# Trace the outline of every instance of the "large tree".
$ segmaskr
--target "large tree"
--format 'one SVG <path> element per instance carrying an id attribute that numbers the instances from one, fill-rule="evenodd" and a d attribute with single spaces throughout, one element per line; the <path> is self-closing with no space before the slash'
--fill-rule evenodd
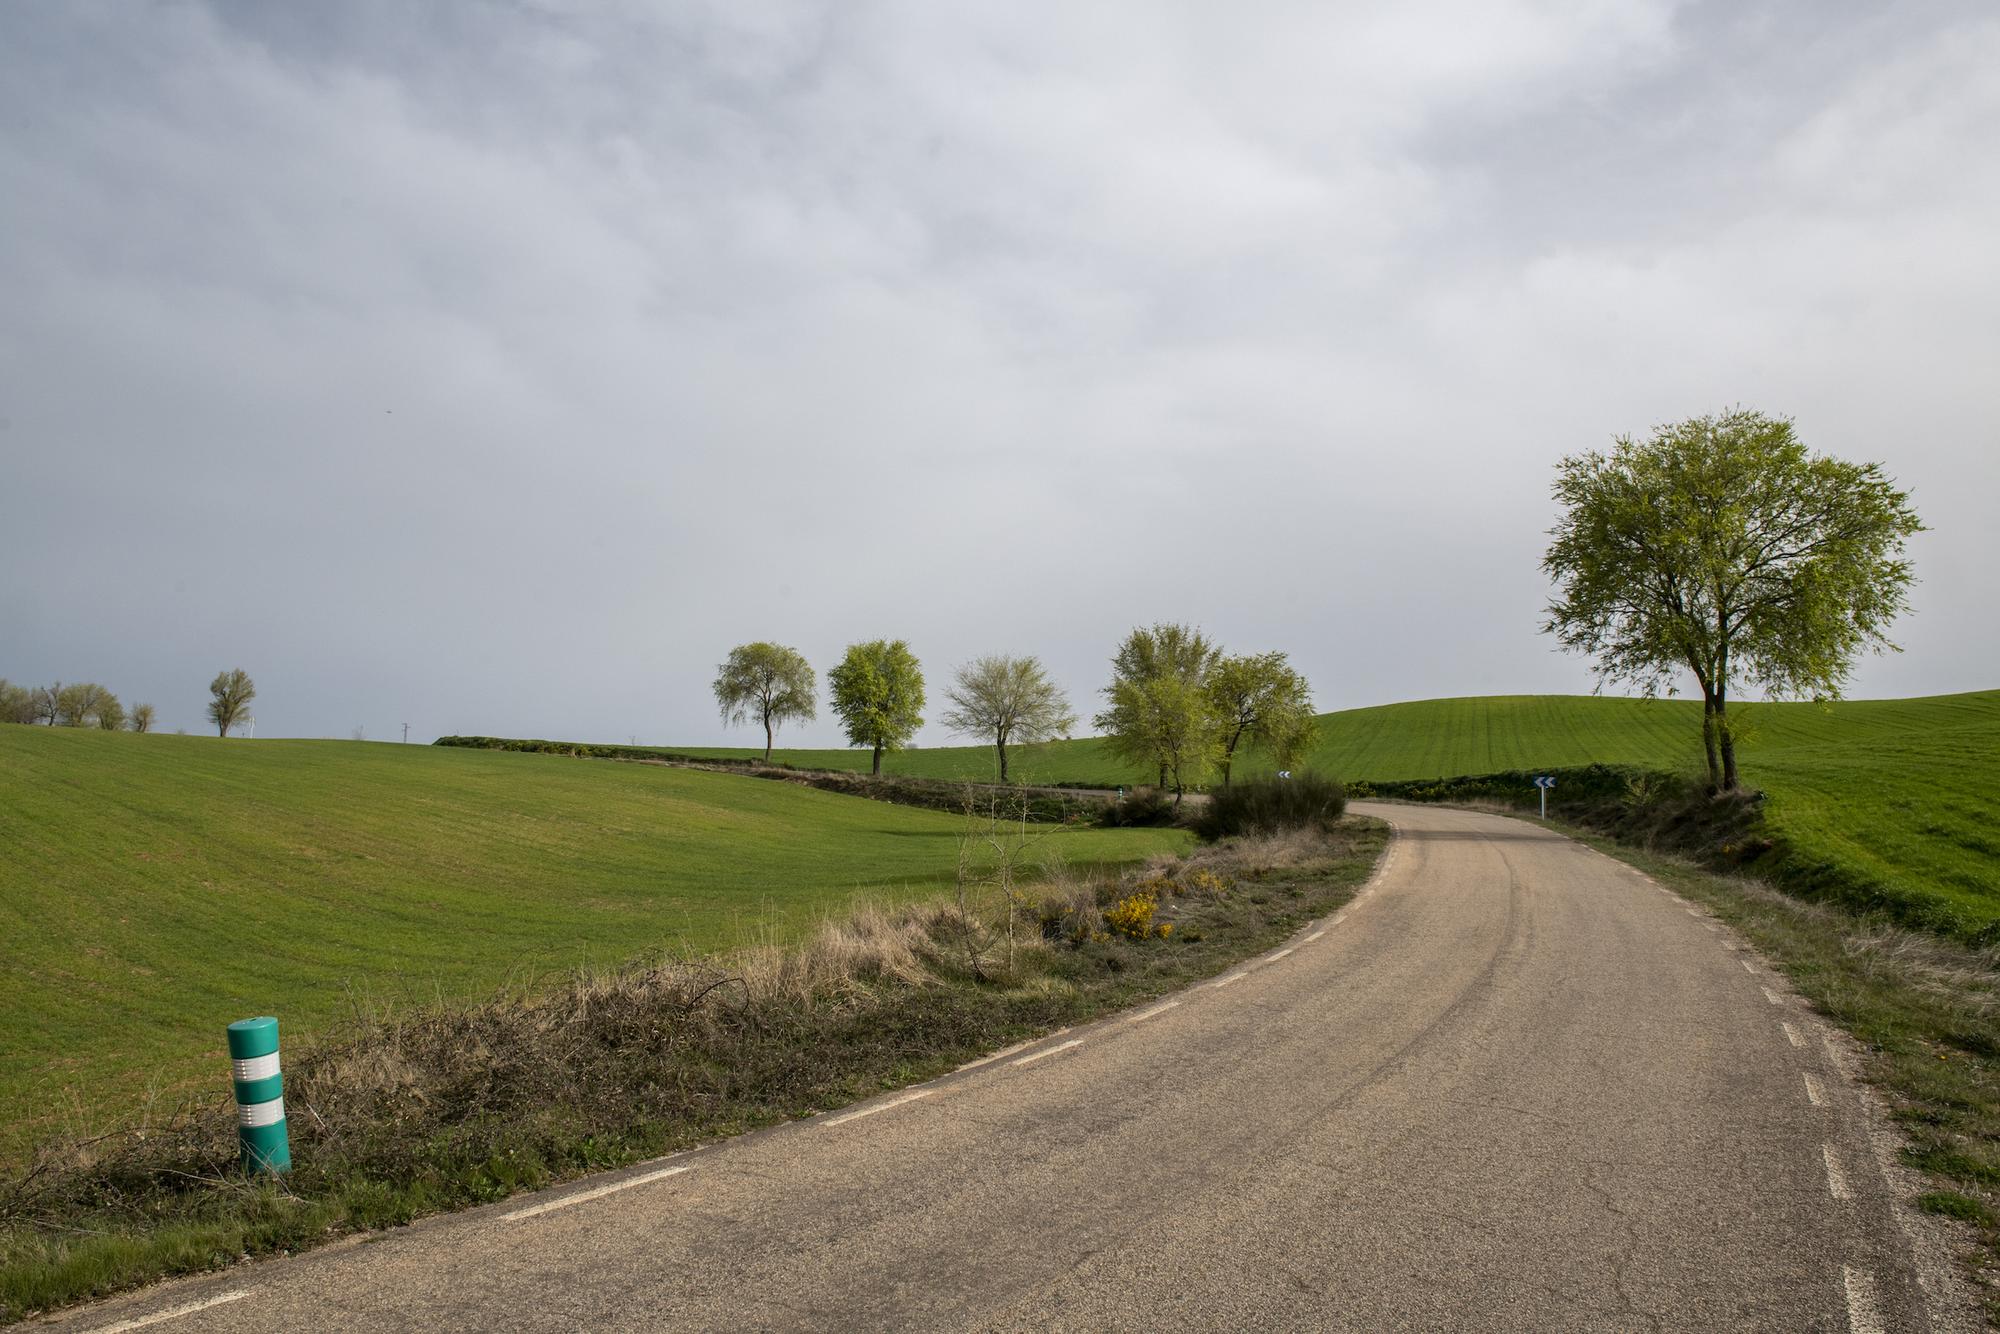
<path id="1" fill-rule="evenodd" d="M 1077 722 L 1064 692 L 1048 675 L 1037 658 L 988 654 L 958 668 L 945 696 L 951 705 L 940 721 L 957 734 L 991 739 L 997 752 L 999 782 L 1008 782 L 1008 744 L 1031 744 L 1067 735 Z"/>
<path id="2" fill-rule="evenodd" d="M 1197 628 L 1168 623 L 1132 630 L 1113 658 L 1114 680 L 1104 689 L 1108 707 L 1093 720 L 1114 752 L 1134 762 L 1157 768 L 1161 787 L 1173 785 L 1177 806 L 1187 784 L 1196 780 L 1218 754 L 1221 725 L 1208 692 L 1208 680 L 1222 654 Z"/>
<path id="3" fill-rule="evenodd" d="M 1286 769 L 1305 748 L 1314 726 L 1310 689 L 1304 677 L 1291 668 L 1283 651 L 1264 654 L 1220 657 L 1208 675 L 1207 688 L 1219 722 L 1219 763 L 1225 788 L 1229 785 L 1236 749 L 1246 739 L 1265 746 L 1279 769 Z"/>
<path id="4" fill-rule="evenodd" d="M 150 733 L 155 720 L 155 708 L 149 703 L 137 703 L 132 710 L 128 725 L 134 733 Z"/>
<path id="5" fill-rule="evenodd" d="M 231 729 L 249 718 L 248 705 L 256 694 L 254 682 L 242 668 L 220 671 L 210 684 L 211 699 L 207 710 L 209 718 L 218 728 L 219 736 L 226 737 Z"/>
<path id="6" fill-rule="evenodd" d="M 902 748 L 922 725 L 925 691 L 920 665 L 904 640 L 879 640 L 850 645 L 841 663 L 830 670 L 828 677 L 832 708 L 842 721 L 850 744 L 873 748 L 872 774 L 880 775 L 884 751 Z"/>
<path id="7" fill-rule="evenodd" d="M 770 760 L 776 729 L 786 721 L 811 721 L 816 717 L 815 676 L 806 660 L 796 649 L 761 641 L 732 648 L 727 660 L 719 666 L 713 689 L 725 725 L 741 725 L 754 722 L 762 726 L 766 735 L 765 759 Z"/>
<path id="8" fill-rule="evenodd" d="M 1728 705 L 1735 688 L 1752 685 L 1771 697 L 1838 698 L 1859 652 L 1893 649 L 1886 628 L 1906 606 L 1912 568 L 1904 555 L 1906 540 L 1924 527 L 1880 463 L 1857 464 L 1809 453 L 1789 421 L 1741 409 L 1659 428 L 1645 441 L 1618 436 L 1609 454 L 1594 451 L 1563 460 L 1553 494 L 1565 509 L 1542 565 L 1559 587 L 1544 627 L 1567 647 L 1592 655 L 1601 681 L 1627 681 L 1649 694 L 1673 690 L 1680 671 L 1691 672 L 1703 697 L 1702 731 L 1711 788 L 1724 792 L 1740 785 Z"/>
<path id="9" fill-rule="evenodd" d="M 36 720 L 34 693 L 28 688 L 16 685 L 0 677 L 0 722 L 19 724 L 29 724 Z"/>

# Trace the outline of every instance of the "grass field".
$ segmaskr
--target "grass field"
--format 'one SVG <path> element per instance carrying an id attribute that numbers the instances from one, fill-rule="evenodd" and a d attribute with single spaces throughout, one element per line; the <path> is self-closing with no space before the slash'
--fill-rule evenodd
<path id="1" fill-rule="evenodd" d="M 353 742 L 255 741 L 0 725 L 0 1101 L 0 1151 L 46 1129 L 64 1107 L 127 1108 L 145 1087 L 174 1088 L 192 1075 L 224 1089 L 220 1030 L 232 1018 L 275 1012 L 298 1033 L 353 1003 L 485 992 L 581 964 L 610 965 L 659 948 L 717 949 L 792 934 L 859 895 L 890 900 L 931 894 L 950 879 L 961 821 L 948 816 L 736 776 L 538 756 Z M 1063 834 L 1066 855 L 1077 864 L 1126 862 L 1187 842 L 1180 832 L 1088 830 Z"/>
<path id="2" fill-rule="evenodd" d="M 1911 700 L 1737 706 L 1744 782 L 1767 792 L 1767 824 L 1795 850 L 1794 869 L 1807 879 L 1874 885 L 1903 902 L 1936 901 L 1971 936 L 2000 934 L 2000 690 Z M 1694 772 L 1701 764 L 1698 703 L 1552 695 L 1435 700 L 1325 714 L 1310 766 L 1348 780 L 1393 781 L 1608 763 Z M 1092 738 L 1025 749 L 1015 767 L 1023 780 L 1038 783 L 1132 783 L 1148 779 Z M 989 748 L 955 747 L 906 752 L 889 757 L 885 771 L 929 777 L 990 779 L 993 763 Z M 800 766 L 861 767 L 867 756 L 852 751 L 782 751 L 773 757 Z M 1238 762 L 1239 774 L 1267 768 L 1254 754 Z"/>

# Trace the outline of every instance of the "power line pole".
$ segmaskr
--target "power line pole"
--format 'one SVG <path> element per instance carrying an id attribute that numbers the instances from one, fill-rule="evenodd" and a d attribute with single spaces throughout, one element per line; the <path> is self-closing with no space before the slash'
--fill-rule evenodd
<path id="1" fill-rule="evenodd" d="M 402 724 L 403 734 L 403 743 L 407 744 L 408 738 L 409 724 L 406 722 Z"/>

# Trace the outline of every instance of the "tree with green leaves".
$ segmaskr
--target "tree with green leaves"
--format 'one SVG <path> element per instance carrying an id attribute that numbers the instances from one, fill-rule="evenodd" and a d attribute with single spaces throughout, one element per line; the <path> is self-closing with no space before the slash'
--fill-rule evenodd
<path id="1" fill-rule="evenodd" d="M 105 717 L 114 717 L 122 724 L 124 712 L 113 694 L 96 682 L 84 682 L 62 686 L 54 692 L 59 725 L 76 728 L 103 726 Z"/>
<path id="2" fill-rule="evenodd" d="M 99 729 L 107 731 L 120 731 L 124 729 L 127 721 L 127 713 L 122 703 L 113 695 L 107 691 L 93 714 L 95 724 Z"/>
<path id="3" fill-rule="evenodd" d="M 155 707 L 149 703 L 138 703 L 132 709 L 129 721 L 130 730 L 136 733 L 150 733 L 155 720 Z"/>
<path id="4" fill-rule="evenodd" d="M 210 721 L 217 725 L 219 736 L 226 737 L 232 728 L 249 720 L 248 704 L 256 695 L 254 682 L 242 668 L 220 671 L 210 684 L 211 698 L 207 710 Z"/>
<path id="5" fill-rule="evenodd" d="M 36 721 L 34 693 L 28 688 L 16 685 L 0 677 L 0 723 L 29 724 Z"/>
<path id="6" fill-rule="evenodd" d="M 1310 742 L 1315 725 L 1310 690 L 1306 680 L 1290 666 L 1283 651 L 1264 654 L 1220 657 L 1209 673 L 1206 686 L 1219 721 L 1219 764 L 1224 788 L 1229 787 L 1235 752 L 1245 739 L 1263 745 L 1280 770 L 1289 769 Z"/>
<path id="7" fill-rule="evenodd" d="M 766 735 L 765 760 L 770 760 L 777 728 L 787 721 L 813 721 L 816 717 L 816 682 L 813 670 L 796 649 L 761 641 L 732 648 L 727 660 L 719 666 L 713 689 L 725 725 L 743 725 L 752 721 L 763 727 Z"/>
<path id="8" fill-rule="evenodd" d="M 1208 680 L 1222 654 L 1198 629 L 1178 624 L 1165 623 L 1132 631 L 1113 658 L 1114 678 L 1104 690 L 1108 707 L 1093 720 L 1115 754 L 1159 770 L 1161 787 L 1172 785 L 1178 805 L 1188 784 L 1197 781 L 1219 754 L 1221 722 L 1208 691 Z"/>
<path id="9" fill-rule="evenodd" d="M 1857 464 L 1809 453 L 1789 420 L 1740 409 L 1658 428 L 1647 441 L 1618 436 L 1609 454 L 1594 451 L 1562 460 L 1553 494 L 1565 509 L 1542 564 L 1559 589 L 1543 626 L 1567 648 L 1592 655 L 1601 681 L 1628 681 L 1649 695 L 1674 689 L 1679 672 L 1692 672 L 1703 698 L 1702 731 L 1711 789 L 1730 792 L 1740 785 L 1728 704 L 1737 687 L 1752 686 L 1772 697 L 1838 698 L 1859 652 L 1893 650 L 1886 628 L 1906 607 L 1912 567 L 1904 555 L 1907 538 L 1924 529 L 1907 497 L 1877 463 Z"/>
<path id="10" fill-rule="evenodd" d="M 872 774 L 880 776 L 883 753 L 902 748 L 922 725 L 925 691 L 921 667 L 904 640 L 879 640 L 850 645 L 841 663 L 830 670 L 828 677 L 832 708 L 842 722 L 851 745 L 873 748 Z"/>
<path id="11" fill-rule="evenodd" d="M 1065 693 L 1049 676 L 1037 658 L 988 654 L 958 668 L 945 696 L 952 706 L 940 720 L 956 734 L 991 739 L 996 749 L 999 782 L 1008 782 L 1009 744 L 1033 744 L 1067 735 L 1077 722 Z"/>

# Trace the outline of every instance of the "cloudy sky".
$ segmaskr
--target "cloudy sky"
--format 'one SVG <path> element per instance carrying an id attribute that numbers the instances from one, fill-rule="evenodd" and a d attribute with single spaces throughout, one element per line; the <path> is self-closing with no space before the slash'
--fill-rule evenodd
<path id="1" fill-rule="evenodd" d="M 1588 690 L 1590 671 L 1537 632 L 1552 464 L 1620 434 L 1739 403 L 1792 417 L 1815 449 L 1886 462 L 1927 519 L 1904 655 L 1863 663 L 1852 694 L 1897 695 L 1999 687 L 2000 16 L 1986 0 L 1882 5 L 1453 0 L 1385 5 L 542 3 L 58 3 L 0 12 L 0 676 L 99 680 L 193 731 L 214 671 L 241 664 L 257 679 L 260 735 L 506 734 L 720 744 L 708 681 L 732 643 L 776 638 L 825 667 L 854 639 L 907 637 L 939 686 L 950 665 L 985 651 L 1040 653 L 1087 715 L 1118 636 L 1157 618 L 1196 621 L 1234 649 L 1288 649 L 1328 709 L 1442 695 Z M 786 739 L 836 743 L 828 720 Z"/>

